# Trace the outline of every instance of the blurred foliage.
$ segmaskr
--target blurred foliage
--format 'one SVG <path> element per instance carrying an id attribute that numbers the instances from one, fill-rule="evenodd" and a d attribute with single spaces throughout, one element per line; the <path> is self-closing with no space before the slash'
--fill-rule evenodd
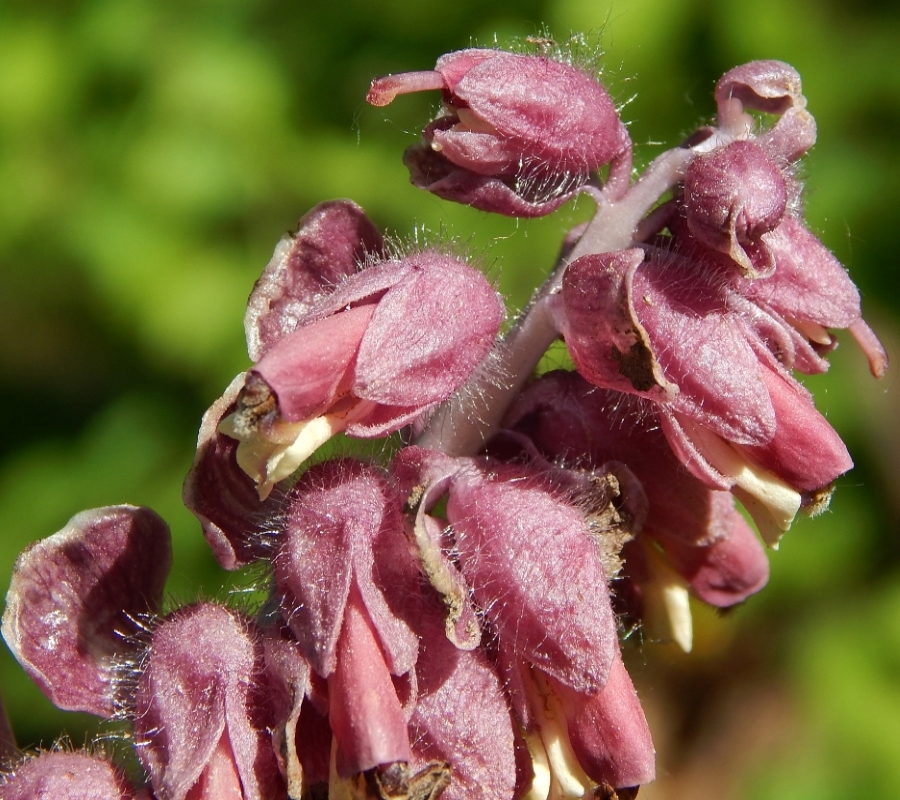
<path id="1" fill-rule="evenodd" d="M 479 261 L 517 308 L 552 262 L 564 230 L 591 210 L 587 204 L 543 220 L 516 223 L 445 203 L 410 188 L 399 157 L 437 105 L 436 97 L 406 97 L 387 109 L 368 109 L 363 100 L 370 79 L 383 73 L 427 68 L 446 50 L 543 33 L 544 25 L 560 40 L 579 30 L 605 51 L 603 75 L 629 122 L 641 164 L 713 115 L 712 85 L 726 68 L 753 58 L 779 58 L 800 69 L 820 140 L 804 163 L 810 224 L 850 269 L 862 289 L 867 316 L 892 348 L 897 340 L 900 275 L 889 236 L 898 221 L 892 189 L 900 182 L 900 163 L 891 150 L 900 139 L 900 6 L 885 0 L 844 3 L 833 0 L 629 0 L 458 0 L 438 6 L 408 0 L 278 3 L 273 0 L 43 0 L 4 0 L 0 15 L 0 395 L 9 427 L 0 448 L 0 574 L 9 575 L 18 552 L 86 507 L 125 502 L 151 505 L 172 523 L 177 558 L 169 587 L 173 597 L 222 596 L 254 579 L 220 572 L 179 496 L 202 411 L 247 362 L 241 323 L 245 298 L 276 242 L 310 206 L 326 198 L 350 196 L 398 238 L 452 239 Z M 646 797 L 893 798 L 900 796 L 900 438 L 896 371 L 875 385 L 852 346 L 837 351 L 830 374 L 808 381 L 825 413 L 848 442 L 859 468 L 842 480 L 831 513 L 796 525 L 773 558 L 771 587 L 723 619 L 698 609 L 697 652 L 683 657 L 651 644 L 630 655 L 657 737 L 661 778 Z M 95 723 L 56 712 L 3 652 L 0 680 L 21 744 L 50 743 L 64 725 L 78 745 Z"/>

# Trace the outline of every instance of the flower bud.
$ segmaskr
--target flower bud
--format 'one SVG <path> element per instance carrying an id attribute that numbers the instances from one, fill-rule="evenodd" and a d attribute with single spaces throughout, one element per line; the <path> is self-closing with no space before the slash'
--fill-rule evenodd
<path id="1" fill-rule="evenodd" d="M 718 110 L 717 120 L 720 128 L 740 138 L 752 135 L 755 125 L 744 109 L 752 109 L 779 116 L 772 126 L 755 138 L 770 154 L 779 158 L 785 163 L 793 163 L 811 148 L 816 140 L 816 126 L 813 117 L 806 109 L 807 101 L 802 93 L 800 76 L 794 68 L 783 62 L 771 60 L 750 62 L 734 68 L 723 75 L 717 83 L 715 93 Z"/>
<path id="2" fill-rule="evenodd" d="M 793 67 L 784 62 L 773 60 L 757 60 L 734 68 L 725 73 L 716 84 L 715 98 L 720 108 L 732 99 L 737 99 L 746 107 L 765 112 L 781 114 L 793 107 L 805 107 L 806 101 L 802 93 L 800 75 Z"/>
<path id="3" fill-rule="evenodd" d="M 433 72 L 407 73 L 374 80 L 367 101 L 378 106 L 388 105 L 398 94 L 433 89 L 442 89 L 445 113 L 425 129 L 423 141 L 409 149 L 405 158 L 413 183 L 442 197 L 486 210 L 513 216 L 538 216 L 550 213 L 575 194 L 595 170 L 612 161 L 610 177 L 627 181 L 631 162 L 631 142 L 607 91 L 590 75 L 574 67 L 540 56 L 488 50 L 464 50 L 440 57 Z"/>
<path id="4" fill-rule="evenodd" d="M 785 175 L 771 157 L 758 145 L 749 141 L 738 140 L 694 159 L 687 169 L 684 185 L 684 209 L 689 230 L 700 242 L 713 249 L 725 253 L 741 267 L 745 274 L 752 277 L 773 272 L 774 266 L 770 255 L 763 270 L 757 270 L 744 247 L 753 245 L 780 223 L 786 212 L 788 197 Z"/>

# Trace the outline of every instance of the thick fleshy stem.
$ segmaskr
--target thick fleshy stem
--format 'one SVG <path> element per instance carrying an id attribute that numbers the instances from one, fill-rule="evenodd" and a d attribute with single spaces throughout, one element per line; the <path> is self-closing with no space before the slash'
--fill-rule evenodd
<path id="1" fill-rule="evenodd" d="M 664 193 L 668 191 L 683 177 L 684 171 L 697 152 L 692 148 L 676 148 L 661 154 L 634 184 L 615 201 L 611 201 L 604 190 L 595 194 L 598 205 L 597 212 L 572 250 L 560 259 L 550 276 L 535 292 L 530 301 L 504 339 L 493 375 L 481 375 L 458 396 L 442 405 L 416 442 L 422 447 L 441 451 L 452 456 L 474 455 L 497 429 L 510 404 L 534 370 L 541 358 L 559 334 L 549 307 L 549 301 L 560 289 L 567 264 L 585 254 L 617 251 L 633 246 L 640 222 Z M 501 382 L 491 382 L 499 372 Z"/>

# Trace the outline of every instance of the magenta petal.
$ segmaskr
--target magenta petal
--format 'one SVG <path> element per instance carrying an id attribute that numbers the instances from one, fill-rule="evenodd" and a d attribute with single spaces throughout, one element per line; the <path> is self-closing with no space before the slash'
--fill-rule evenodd
<path id="1" fill-rule="evenodd" d="M 482 176 L 514 175 L 523 168 L 518 158 L 522 148 L 521 142 L 511 139 L 500 139 L 493 133 L 459 130 L 456 125 L 433 125 L 429 129 L 426 136 L 430 136 L 430 147 L 452 163 L 466 170 Z"/>
<path id="2" fill-rule="evenodd" d="M 673 257 L 655 256 L 645 263 L 640 249 L 580 258 L 568 266 L 563 283 L 564 316 L 562 327 L 568 348 L 580 373 L 595 385 L 636 394 L 661 403 L 666 408 L 686 415 L 730 441 L 752 444 L 768 441 L 774 433 L 774 414 L 767 394 L 759 389 L 759 359 L 748 341 L 743 323 L 729 312 L 725 295 L 716 281 L 698 275 L 692 264 Z"/>
<path id="3" fill-rule="evenodd" d="M 307 324 L 281 339 L 253 368 L 249 374 L 259 376 L 277 396 L 279 414 L 287 422 L 304 421 L 323 413 L 334 403 L 340 389 L 346 392 L 350 383 L 350 371 L 355 360 L 360 343 L 375 310 L 375 305 L 363 305 Z"/>
<path id="4" fill-rule="evenodd" d="M 500 644 L 512 654 L 511 659 L 530 663 L 580 691 L 595 692 L 605 683 L 615 647 L 616 633 L 605 577 L 596 544 L 591 538 L 581 512 L 554 495 L 535 477 L 518 468 L 491 464 L 483 470 L 475 468 L 459 473 L 449 496 L 447 514 L 457 540 L 462 571 L 476 599 L 499 632 Z"/>
<path id="5" fill-rule="evenodd" d="M 135 632 L 132 618 L 139 618 L 158 607 L 171 563 L 171 546 L 168 525 L 150 509 L 131 506 L 114 506 L 82 512 L 71 519 L 63 530 L 27 548 L 19 557 L 7 597 L 2 630 L 6 642 L 27 673 L 59 708 L 82 711 L 109 718 L 115 712 L 113 674 L 116 657 L 126 646 L 121 635 Z"/>
<path id="6" fill-rule="evenodd" d="M 460 81 L 474 68 L 488 60 L 502 55 L 504 51 L 481 48 L 471 48 L 460 51 L 456 51 L 443 55 L 437 59 L 435 69 L 443 79 L 446 91 L 453 92 Z"/>
<path id="7" fill-rule="evenodd" d="M 101 757 L 84 752 L 51 751 L 30 758 L 6 775 L 0 775 L 0 795 L 5 800 L 151 800 L 146 792 L 135 790 L 121 771 Z"/>
<path id="8" fill-rule="evenodd" d="M 325 297 L 311 309 L 307 322 L 316 321 L 360 305 L 377 303 L 383 295 L 395 285 L 409 278 L 412 266 L 406 259 L 392 260 L 375 263 L 344 281 L 331 293 Z"/>
<path id="9" fill-rule="evenodd" d="M 774 433 L 775 423 L 774 412 L 768 395 L 760 385 L 760 365 L 758 356 L 748 340 L 743 322 L 727 308 L 727 300 L 712 278 L 708 281 L 699 279 L 692 265 L 685 262 L 654 259 L 636 272 L 632 288 L 641 321 L 648 333 L 665 376 L 679 387 L 679 393 L 666 405 L 669 409 L 690 417 L 729 441 L 756 444 L 768 441 Z"/>
<path id="10" fill-rule="evenodd" d="M 356 273 L 364 264 L 367 258 L 382 253 L 383 245 L 381 235 L 359 206 L 346 199 L 321 203 L 310 211 L 300 220 L 297 231 L 280 241 L 271 260 L 258 280 L 248 301 L 245 323 L 249 351 L 252 361 L 258 361 L 271 346 L 297 328 L 316 300 L 329 293 L 347 277 Z"/>
<path id="11" fill-rule="evenodd" d="M 175 800 L 185 799 L 211 766 L 221 773 L 223 756 L 232 760 L 232 769 L 243 789 L 242 800 L 269 800 L 280 779 L 269 732 L 272 722 L 266 698 L 255 691 L 261 680 L 261 654 L 247 622 L 228 609 L 212 604 L 202 604 L 182 609 L 161 622 L 154 631 L 139 679 L 133 713 L 137 749 L 157 795 Z"/>
<path id="12" fill-rule="evenodd" d="M 373 543 L 379 535 L 403 537 L 398 504 L 394 507 L 384 477 L 375 469 L 351 460 L 332 460 L 309 470 L 289 495 L 286 502 L 282 548 L 275 560 L 275 578 L 285 606 L 289 610 L 288 621 L 312 667 L 325 678 L 337 667 L 337 642 L 351 585 L 356 584 L 377 629 L 393 672 L 399 676 L 409 670 L 414 662 L 417 649 L 416 639 L 405 623 L 392 612 L 380 586 L 373 582 Z"/>
<path id="13" fill-rule="evenodd" d="M 345 433 L 349 436 L 364 438 L 383 437 L 414 423 L 435 407 L 437 403 L 427 405 L 407 406 L 386 406 L 378 405 L 347 426 Z"/>
<path id="14" fill-rule="evenodd" d="M 655 779 L 655 753 L 649 728 L 639 699 L 617 648 L 607 684 L 600 693 L 591 698 L 578 697 L 569 692 L 565 693 L 570 741 L 582 767 L 589 776 L 599 782 L 605 782 L 615 788 L 633 787 L 649 783 Z"/>
<path id="15" fill-rule="evenodd" d="M 703 601 L 717 607 L 728 607 L 743 601 L 760 590 L 766 585 L 769 575 L 769 560 L 758 537 L 740 514 L 732 508 L 731 518 L 732 528 L 729 534 L 707 545 L 693 546 L 674 539 L 660 537 L 660 541 L 666 553 L 679 573 L 688 581 L 691 591 Z"/>
<path id="16" fill-rule="evenodd" d="M 261 503 L 252 479 L 237 464 L 235 455 L 239 442 L 217 431 L 222 419 L 234 409 L 234 404 L 246 377 L 242 374 L 235 379 L 221 398 L 214 402 L 202 419 L 195 458 L 183 486 L 183 500 L 186 507 L 199 519 L 204 534 L 219 565 L 228 570 L 234 570 L 271 555 L 271 540 L 264 530 L 267 522 L 280 508 L 281 496 L 275 493 Z"/>
<path id="17" fill-rule="evenodd" d="M 827 248 L 798 220 L 788 217 L 768 236 L 767 241 L 775 259 L 776 269 L 772 277 L 759 281 L 746 282 L 741 291 L 758 302 L 764 303 L 780 314 L 797 320 L 811 322 L 830 328 L 847 328 L 860 318 L 859 293 L 844 268 Z"/>
<path id="18" fill-rule="evenodd" d="M 828 486 L 840 475 L 852 468 L 853 463 L 845 445 L 838 434 L 816 409 L 809 393 L 789 377 L 764 368 L 760 370 L 762 379 L 772 400 L 777 420 L 776 435 L 769 443 L 758 446 L 745 446 L 740 448 L 754 461 L 800 491 L 815 491 Z"/>
<path id="19" fill-rule="evenodd" d="M 456 259 L 433 252 L 424 252 L 404 258 L 412 270 L 410 277 L 391 288 L 378 304 L 375 314 L 361 344 L 356 369 L 354 395 L 385 405 L 404 406 L 425 405 L 444 400 L 465 381 L 490 350 L 504 315 L 503 305 L 495 291 L 481 273 Z"/>
<path id="20" fill-rule="evenodd" d="M 441 614 L 435 609 L 419 632 L 422 637 L 422 652 L 416 666 L 419 688 L 419 698 L 409 724 L 410 738 L 413 743 L 414 770 L 431 761 L 444 761 L 452 766 L 452 779 L 441 800 L 508 800 L 514 793 L 516 774 L 513 723 L 500 680 L 481 651 L 460 651 L 443 636 Z"/>
<path id="21" fill-rule="evenodd" d="M 374 630 L 357 591 L 351 591 L 337 647 L 336 669 L 329 677 L 329 719 L 337 743 L 336 766 L 340 777 L 348 777 L 380 765 L 410 761 L 411 753 L 405 718 Z"/>
<path id="22" fill-rule="evenodd" d="M 357 528 L 370 531 L 381 522 L 374 505 L 363 502 L 358 508 L 353 509 L 353 501 L 362 499 L 348 487 L 343 491 L 302 492 L 305 485 L 301 479 L 300 489 L 295 488 L 287 497 L 285 526 L 281 548 L 274 561 L 274 573 L 277 586 L 282 596 L 280 603 L 288 612 L 288 620 L 306 657 L 321 676 L 332 674 L 337 665 L 337 641 L 352 580 L 354 533 Z M 310 472 L 322 472 L 314 467 Z M 339 513 L 331 515 L 332 508 Z"/>
<path id="23" fill-rule="evenodd" d="M 565 273 L 562 292 L 565 314 L 562 330 L 568 348 L 580 373 L 595 385 L 632 393 L 659 401 L 669 399 L 677 393 L 678 387 L 666 379 L 657 360 L 655 349 L 634 308 L 632 284 L 636 270 L 644 261 L 644 252 L 638 249 L 618 252 L 583 256 L 569 265 Z"/>
<path id="24" fill-rule="evenodd" d="M 799 107 L 788 108 L 772 127 L 757 138 L 758 143 L 771 153 L 790 163 L 797 161 L 802 155 L 809 151 L 816 142 L 817 130 L 814 118 L 805 108 Z"/>
<path id="25" fill-rule="evenodd" d="M 660 426 L 673 452 L 690 473 L 710 489 L 730 491 L 734 484 L 734 477 L 724 475 L 709 463 L 689 434 L 695 427 L 693 421 L 685 420 L 672 413 L 661 413 L 659 416 Z"/>
<path id="26" fill-rule="evenodd" d="M 591 76 L 571 66 L 542 57 L 499 52 L 496 56 L 476 64 L 453 86 L 452 95 L 503 136 L 520 141 L 519 159 L 537 159 L 555 168 L 588 173 L 607 162 L 623 148 L 622 134 L 615 106 L 606 90 Z M 516 169 L 517 163 L 510 163 L 509 168 Z"/>

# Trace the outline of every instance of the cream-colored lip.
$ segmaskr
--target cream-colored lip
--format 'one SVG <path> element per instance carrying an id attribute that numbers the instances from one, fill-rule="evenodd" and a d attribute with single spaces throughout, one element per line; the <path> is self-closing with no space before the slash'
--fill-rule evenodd
<path id="1" fill-rule="evenodd" d="M 732 491 L 741 502 L 756 524 L 762 539 L 771 547 L 776 548 L 783 533 L 788 530 L 801 506 L 801 493 L 772 473 L 753 464 L 741 453 L 739 447 L 733 446 L 714 433 L 700 426 L 693 426 L 687 433 L 700 453 L 714 468 L 735 482 Z"/>
<path id="2" fill-rule="evenodd" d="M 674 641 L 683 652 L 687 653 L 691 651 L 693 642 L 693 629 L 687 582 L 669 563 L 655 545 L 645 542 L 644 548 L 649 574 L 648 580 L 641 585 L 644 598 L 643 630 L 650 640 L 664 642 Z"/>
<path id="3" fill-rule="evenodd" d="M 810 341 L 825 346 L 830 346 L 833 340 L 827 329 L 819 324 L 812 322 L 798 320 L 791 317 L 785 316 L 785 321 L 793 327 L 805 338 Z"/>
<path id="4" fill-rule="evenodd" d="M 522 800 L 572 800 L 589 796 L 594 783 L 581 767 L 569 741 L 565 716 L 551 685 L 538 669 L 523 670 L 523 680 L 534 717 L 534 729 L 523 733 L 531 757 L 534 777 L 530 788 Z"/>
<path id="5" fill-rule="evenodd" d="M 335 413 L 329 413 L 295 423 L 289 423 L 279 420 L 267 426 L 265 434 L 258 428 L 248 430 L 242 423 L 237 412 L 223 419 L 218 427 L 219 432 L 239 441 L 236 456 L 237 463 L 244 472 L 255 481 L 260 501 L 267 499 L 275 484 L 288 477 L 302 465 L 315 451 L 335 435 L 344 431 L 352 423 L 371 411 L 375 404 L 367 401 L 359 401 Z"/>

